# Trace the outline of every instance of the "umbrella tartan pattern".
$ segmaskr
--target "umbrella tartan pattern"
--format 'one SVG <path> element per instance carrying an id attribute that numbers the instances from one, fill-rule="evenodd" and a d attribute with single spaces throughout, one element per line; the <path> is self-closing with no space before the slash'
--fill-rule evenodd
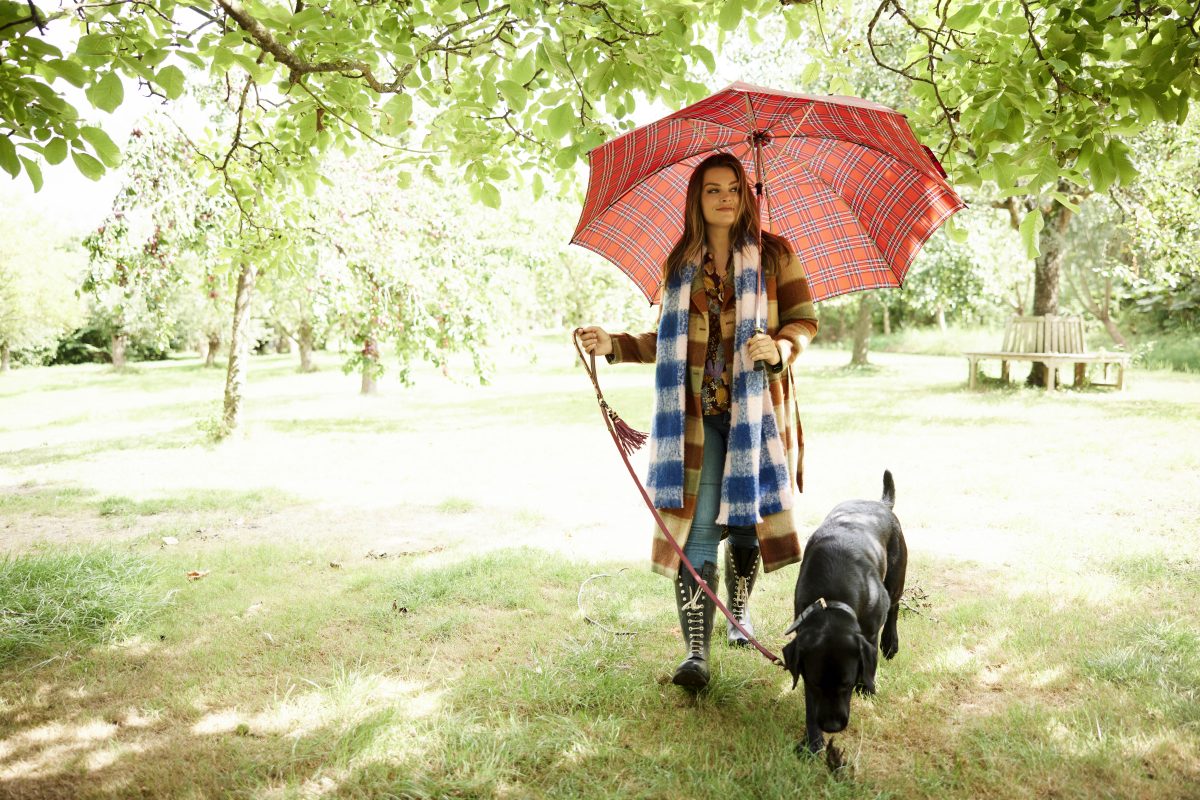
<path id="1" fill-rule="evenodd" d="M 915 138 L 902 113 L 857 98 L 805 96 L 737 83 L 698 103 L 606 143 L 591 152 L 591 173 L 583 212 L 571 242 L 595 251 L 621 267 L 651 302 L 659 302 L 661 266 L 683 230 L 682 206 L 688 179 L 695 166 L 715 152 L 729 152 L 741 159 L 752 182 L 764 181 L 763 227 L 788 238 L 804 265 L 815 301 L 863 289 L 899 286 L 921 246 L 949 216 L 966 206 L 952 188 L 935 156 Z M 762 176 L 756 171 L 755 133 L 761 145 Z"/>

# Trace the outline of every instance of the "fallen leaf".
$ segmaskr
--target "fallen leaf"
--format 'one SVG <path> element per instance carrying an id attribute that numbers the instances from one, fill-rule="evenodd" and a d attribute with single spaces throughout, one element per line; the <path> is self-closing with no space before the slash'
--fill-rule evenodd
<path id="1" fill-rule="evenodd" d="M 334 569 L 339 569 L 343 566 L 340 562 L 331 561 L 330 563 L 329 561 L 329 566 Z"/>
<path id="2" fill-rule="evenodd" d="M 261 635 L 266 642 L 271 645 L 275 645 L 276 643 L 271 633 L 263 631 Z"/>
<path id="3" fill-rule="evenodd" d="M 186 573 L 187 580 L 198 580 L 208 575 L 210 571 L 208 570 L 191 570 Z"/>

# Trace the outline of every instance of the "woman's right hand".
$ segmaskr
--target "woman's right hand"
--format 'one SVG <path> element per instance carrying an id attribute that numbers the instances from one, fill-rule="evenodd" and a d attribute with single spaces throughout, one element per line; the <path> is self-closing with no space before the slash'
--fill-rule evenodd
<path id="1" fill-rule="evenodd" d="M 581 343 L 585 351 L 596 356 L 607 356 L 613 352 L 611 336 L 601 328 L 596 326 L 583 327 L 580 335 Z"/>

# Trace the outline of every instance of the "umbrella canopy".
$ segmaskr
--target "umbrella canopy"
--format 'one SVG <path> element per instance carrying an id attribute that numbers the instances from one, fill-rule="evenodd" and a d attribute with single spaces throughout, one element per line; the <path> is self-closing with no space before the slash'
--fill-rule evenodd
<path id="1" fill-rule="evenodd" d="M 804 265 L 814 300 L 863 289 L 899 286 L 922 244 L 949 216 L 966 206 L 950 186 L 934 154 L 916 140 L 903 115 L 882 105 L 851 97 L 800 95 L 737 82 L 702 101 L 591 150 L 587 199 L 571 242 L 601 254 L 625 271 L 652 303 L 656 302 L 664 259 L 683 232 L 683 203 L 688 180 L 695 166 L 716 152 L 729 152 L 743 161 L 751 183 L 764 183 L 760 212 L 765 229 L 788 238 Z"/>

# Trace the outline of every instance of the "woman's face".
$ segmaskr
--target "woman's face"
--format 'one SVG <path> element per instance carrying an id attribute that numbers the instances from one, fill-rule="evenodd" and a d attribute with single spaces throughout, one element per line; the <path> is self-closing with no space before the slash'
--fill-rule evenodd
<path id="1" fill-rule="evenodd" d="M 732 168 L 720 166 L 706 169 L 702 180 L 701 195 L 701 203 L 704 220 L 707 226 L 727 229 L 733 226 L 739 215 L 742 200 L 739 193 L 739 183 L 736 173 Z"/>

